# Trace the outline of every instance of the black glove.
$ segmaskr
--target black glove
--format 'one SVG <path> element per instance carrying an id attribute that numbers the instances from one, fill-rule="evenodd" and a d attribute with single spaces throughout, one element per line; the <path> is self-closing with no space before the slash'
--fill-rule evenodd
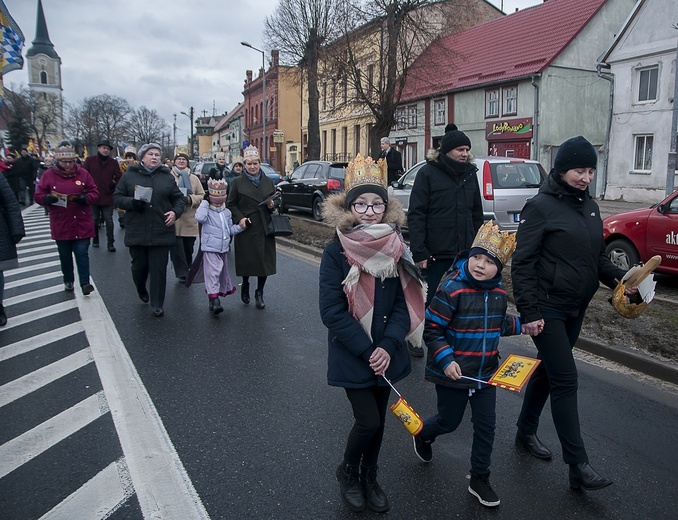
<path id="1" fill-rule="evenodd" d="M 115 190 L 116 186 L 116 183 L 111 181 L 109 185 L 109 186 L 111 190 Z"/>
<path id="2" fill-rule="evenodd" d="M 12 239 L 15 244 L 17 244 L 22 240 L 23 236 L 24 235 L 12 235 Z"/>
<path id="3" fill-rule="evenodd" d="M 43 199 L 45 204 L 50 205 L 55 203 L 58 202 L 59 199 L 55 196 L 51 194 L 48 194 L 43 197 Z"/>
<path id="4" fill-rule="evenodd" d="M 87 199 L 85 195 L 83 194 L 81 194 L 76 197 L 72 200 L 77 204 L 82 205 L 86 205 L 87 203 Z"/>
<path id="5" fill-rule="evenodd" d="M 190 196 L 188 194 L 186 197 L 186 202 L 188 207 L 190 207 L 192 204 L 192 200 Z"/>
<path id="6" fill-rule="evenodd" d="M 137 199 L 133 199 L 132 202 L 133 207 L 137 212 L 142 213 L 144 212 L 146 205 L 146 201 L 141 200 Z"/>

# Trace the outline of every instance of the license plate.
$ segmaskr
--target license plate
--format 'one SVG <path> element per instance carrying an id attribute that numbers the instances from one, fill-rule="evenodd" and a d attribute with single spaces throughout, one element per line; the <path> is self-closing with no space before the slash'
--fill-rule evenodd
<path id="1" fill-rule="evenodd" d="M 513 213 L 513 222 L 517 222 L 516 223 L 520 222 L 520 215 L 519 213 L 515 213 L 514 215 Z"/>

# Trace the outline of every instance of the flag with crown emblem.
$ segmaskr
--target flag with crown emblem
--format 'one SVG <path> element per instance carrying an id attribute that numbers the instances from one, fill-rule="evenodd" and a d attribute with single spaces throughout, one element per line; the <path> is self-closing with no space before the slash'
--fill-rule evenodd
<path id="1" fill-rule="evenodd" d="M 7 10 L 4 0 L 0 0 L 0 21 L 2 36 L 2 62 L 1 73 L 5 74 L 10 71 L 22 69 L 24 61 L 22 54 L 25 38 L 21 30 Z"/>

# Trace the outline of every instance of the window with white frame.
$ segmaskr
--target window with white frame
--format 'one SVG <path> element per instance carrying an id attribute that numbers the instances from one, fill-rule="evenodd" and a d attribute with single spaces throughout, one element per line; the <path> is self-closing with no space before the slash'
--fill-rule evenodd
<path id="1" fill-rule="evenodd" d="M 415 105 L 411 105 L 407 107 L 407 127 L 410 128 L 417 128 L 417 106 Z"/>
<path id="2" fill-rule="evenodd" d="M 503 115 L 513 115 L 517 114 L 517 86 L 507 87 L 503 89 Z"/>
<path id="3" fill-rule="evenodd" d="M 406 107 L 402 107 L 397 109 L 396 108 L 394 126 L 393 124 L 392 130 L 404 130 L 407 126 L 407 119 L 408 115 Z"/>
<path id="4" fill-rule="evenodd" d="M 638 72 L 639 81 L 638 85 L 638 102 L 653 101 L 657 99 L 658 77 L 658 66 L 641 69 Z"/>
<path id="5" fill-rule="evenodd" d="M 499 116 L 499 92 L 498 88 L 493 90 L 486 90 L 486 118 Z"/>
<path id="6" fill-rule="evenodd" d="M 434 100 L 434 125 L 441 125 L 445 124 L 446 118 L 446 112 L 445 99 L 439 100 Z"/>
<path id="7" fill-rule="evenodd" d="M 636 135 L 635 140 L 634 171 L 652 171 L 653 140 L 653 135 Z"/>

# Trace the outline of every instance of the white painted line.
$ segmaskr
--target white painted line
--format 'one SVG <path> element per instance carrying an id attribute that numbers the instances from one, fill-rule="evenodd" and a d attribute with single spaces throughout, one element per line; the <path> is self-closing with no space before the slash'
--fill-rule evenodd
<path id="1" fill-rule="evenodd" d="M 45 244 L 53 244 L 56 250 L 56 244 L 54 240 L 50 238 L 35 240 L 29 240 L 25 239 L 20 242 L 17 246 L 19 253 L 23 253 L 26 248 L 32 247 L 36 245 Z"/>
<path id="2" fill-rule="evenodd" d="M 86 298 L 80 294 L 76 294 L 89 343 L 101 380 L 144 518 L 168 520 L 205 520 L 209 517 L 168 435 L 155 407 L 142 383 L 107 310 L 97 291 Z"/>
<path id="3" fill-rule="evenodd" d="M 6 308 L 13 305 L 27 301 L 31 301 L 44 296 L 61 292 L 64 290 L 62 285 L 56 285 L 29 292 L 9 298 L 6 298 L 3 303 L 4 307 Z M 12 320 L 12 315 L 8 316 L 8 320 Z"/>
<path id="4" fill-rule="evenodd" d="M 30 430 L 0 446 L 0 479 L 16 469 L 87 425 L 108 411 L 100 408 L 100 392 L 87 398 L 79 403 L 51 418 Z"/>
<path id="5" fill-rule="evenodd" d="M 84 331 L 84 325 L 79 321 L 23 340 L 0 347 L 0 362 L 50 344 L 69 337 Z"/>
<path id="6" fill-rule="evenodd" d="M 5 272 L 5 279 L 9 276 L 13 276 L 33 271 L 39 269 L 45 269 L 51 267 L 60 266 L 60 260 L 56 260 L 54 261 L 46 262 L 32 265 L 11 270 Z"/>
<path id="7" fill-rule="evenodd" d="M 3 328 L 6 330 L 50 316 L 64 312 L 78 307 L 75 299 L 63 302 L 52 305 L 24 313 L 16 316 L 10 321 L 8 319 L 8 324 Z"/>
<path id="8" fill-rule="evenodd" d="M 23 257 L 19 258 L 19 264 L 21 265 L 25 265 L 27 261 L 40 260 L 50 258 L 55 258 L 58 254 L 56 250 L 54 252 L 50 253 L 46 253 L 38 255 L 34 255 L 27 257 Z M 7 275 L 8 271 L 6 271 Z"/>
<path id="9" fill-rule="evenodd" d="M 24 255 L 28 253 L 36 252 L 41 251 L 52 250 L 52 249 L 56 251 L 56 243 L 52 240 L 48 240 L 50 241 L 45 241 L 45 243 L 50 242 L 53 244 L 44 246 L 38 247 L 33 248 L 21 249 L 18 251 L 19 255 Z"/>
<path id="10" fill-rule="evenodd" d="M 98 519 L 106 518 L 122 506 L 134 492 L 131 485 L 125 486 L 125 479 L 129 479 L 128 469 L 123 458 L 111 464 L 70 495 L 50 511 L 41 517 L 40 520 L 72 520 L 77 518 Z"/>
<path id="11" fill-rule="evenodd" d="M 55 271 L 53 272 L 47 273 L 6 283 L 5 289 L 8 289 L 22 286 L 37 282 L 55 278 L 60 278 L 64 275 L 59 271 Z"/>
<path id="12" fill-rule="evenodd" d="M 0 386 L 0 407 L 4 406 L 84 366 L 92 362 L 91 353 L 87 347 L 77 352 L 10 382 Z"/>

